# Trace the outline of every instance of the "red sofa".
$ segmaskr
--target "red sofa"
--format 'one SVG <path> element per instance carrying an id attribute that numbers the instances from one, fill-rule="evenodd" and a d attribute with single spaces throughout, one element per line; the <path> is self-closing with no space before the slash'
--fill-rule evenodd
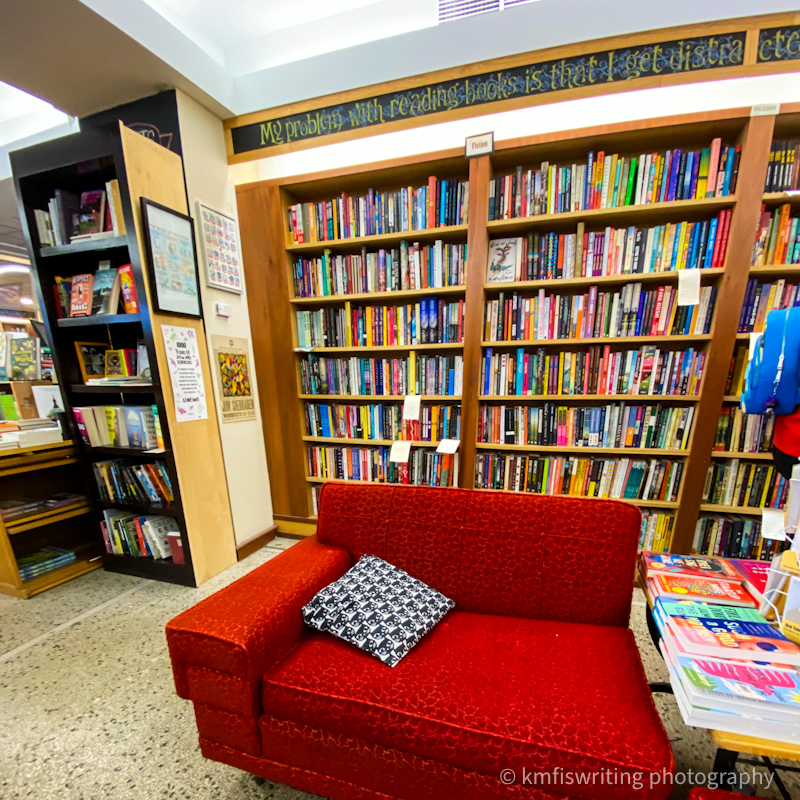
<path id="1" fill-rule="evenodd" d="M 321 494 L 317 533 L 169 622 L 167 636 L 178 695 L 193 701 L 202 754 L 259 776 L 337 800 L 456 800 L 588 798 L 668 798 L 673 760 L 670 745 L 652 701 L 632 632 L 628 628 L 640 518 L 637 508 L 618 502 L 479 491 L 376 485 L 326 484 Z M 329 634 L 304 628 L 300 609 L 323 587 L 342 576 L 364 553 L 382 557 L 454 599 L 457 606 L 394 669 Z"/>

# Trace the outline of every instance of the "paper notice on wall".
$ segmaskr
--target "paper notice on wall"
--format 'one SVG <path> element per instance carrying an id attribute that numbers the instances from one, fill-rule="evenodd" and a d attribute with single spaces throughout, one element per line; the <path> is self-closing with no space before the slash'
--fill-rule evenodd
<path id="1" fill-rule="evenodd" d="M 766 539 L 782 541 L 786 541 L 786 536 L 784 530 L 784 510 L 765 508 L 762 511 L 762 537 Z"/>
<path id="2" fill-rule="evenodd" d="M 207 419 L 207 404 L 201 364 L 195 329 L 163 325 L 161 327 L 174 399 L 176 419 L 179 422 Z"/>
<path id="3" fill-rule="evenodd" d="M 460 439 L 442 439 L 439 444 L 436 451 L 437 453 L 448 454 L 455 454 L 460 444 Z"/>
<path id="4" fill-rule="evenodd" d="M 678 271 L 678 306 L 691 306 L 698 305 L 700 301 L 700 269 L 683 269 Z"/>
<path id="5" fill-rule="evenodd" d="M 405 464 L 409 462 L 411 447 L 411 442 L 407 440 L 403 441 L 395 441 L 392 445 L 389 458 L 390 462 Z"/>
<path id="6" fill-rule="evenodd" d="M 419 421 L 420 415 L 421 395 L 407 395 L 404 400 L 403 413 L 403 420 Z"/>

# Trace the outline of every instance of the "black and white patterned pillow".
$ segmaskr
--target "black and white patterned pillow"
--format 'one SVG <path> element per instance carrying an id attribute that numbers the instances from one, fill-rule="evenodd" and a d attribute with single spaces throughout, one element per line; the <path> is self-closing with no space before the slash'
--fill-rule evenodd
<path id="1" fill-rule="evenodd" d="M 375 556 L 364 556 L 343 577 L 319 591 L 302 610 L 303 620 L 314 629 L 328 632 L 375 656 L 390 667 L 394 667 L 455 605 L 453 601 L 402 570 Z"/>

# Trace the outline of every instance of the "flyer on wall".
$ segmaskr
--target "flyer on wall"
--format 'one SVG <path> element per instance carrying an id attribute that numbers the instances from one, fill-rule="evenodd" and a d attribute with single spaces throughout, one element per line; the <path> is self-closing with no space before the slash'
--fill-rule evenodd
<path id="1" fill-rule="evenodd" d="M 175 405 L 176 420 L 180 422 L 207 419 L 207 405 L 198 345 L 195 329 L 163 325 L 161 327 L 173 392 Z"/>
<path id="2" fill-rule="evenodd" d="M 256 419 L 255 405 L 249 371 L 248 342 L 246 338 L 212 335 L 212 344 L 214 351 L 217 374 L 219 381 L 220 406 L 222 410 L 222 420 L 225 423 Z"/>

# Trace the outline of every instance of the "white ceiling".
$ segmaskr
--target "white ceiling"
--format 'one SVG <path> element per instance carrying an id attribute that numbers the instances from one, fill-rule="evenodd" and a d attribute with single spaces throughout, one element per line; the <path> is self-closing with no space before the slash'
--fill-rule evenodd
<path id="1" fill-rule="evenodd" d="M 7 84 L 0 82 L 0 147 L 62 124 L 68 121 L 68 116 L 55 108 L 49 103 Z"/>

